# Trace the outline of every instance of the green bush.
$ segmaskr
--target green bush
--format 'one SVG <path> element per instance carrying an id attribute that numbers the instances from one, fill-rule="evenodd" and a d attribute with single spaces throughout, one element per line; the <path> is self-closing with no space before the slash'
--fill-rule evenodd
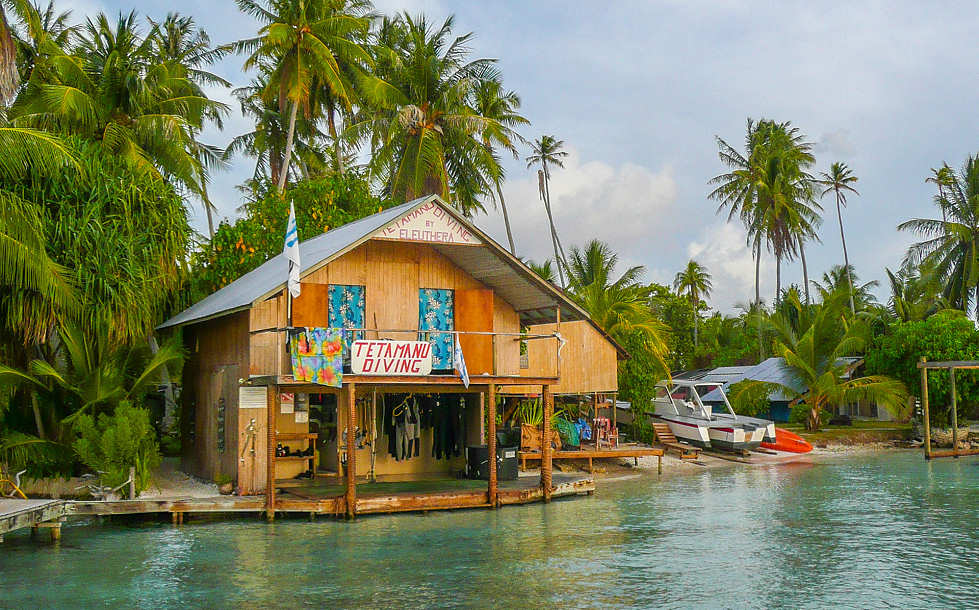
<path id="1" fill-rule="evenodd" d="M 789 423 L 804 424 L 808 421 L 811 409 L 806 403 L 800 402 L 790 407 Z"/>
<path id="2" fill-rule="evenodd" d="M 942 311 L 922 321 L 902 322 L 891 325 L 884 335 L 877 337 L 866 353 L 866 367 L 868 375 L 883 374 L 901 380 L 913 395 L 921 396 L 921 372 L 916 366 L 921 357 L 934 361 L 979 360 L 979 332 L 972 321 L 960 311 Z M 930 417 L 933 425 L 949 425 L 951 412 L 951 385 L 948 370 L 934 370 L 929 373 L 929 389 Z M 966 371 L 956 373 L 958 407 L 960 415 L 979 403 L 979 376 Z"/>
<path id="3" fill-rule="evenodd" d="M 748 380 L 744 380 L 731 385 L 728 392 L 728 397 L 733 409 L 737 414 L 752 417 L 760 417 L 769 418 L 771 409 L 769 396 L 772 389 L 770 384 Z"/>
<path id="4" fill-rule="evenodd" d="M 74 426 L 79 438 L 74 442 L 73 446 L 81 461 L 91 469 L 104 472 L 103 483 L 114 488 L 127 480 L 130 467 L 136 467 L 135 485 L 137 494 L 147 488 L 153 471 L 160 463 L 161 457 L 148 411 L 125 401 L 119 404 L 112 415 L 101 414 L 96 422 L 90 415 L 81 415 Z"/>

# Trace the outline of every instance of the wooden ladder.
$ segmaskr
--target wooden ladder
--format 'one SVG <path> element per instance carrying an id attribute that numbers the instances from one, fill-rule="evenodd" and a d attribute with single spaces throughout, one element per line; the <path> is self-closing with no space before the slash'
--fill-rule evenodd
<path id="1" fill-rule="evenodd" d="M 660 422 L 654 422 L 653 425 L 655 436 L 660 443 L 666 448 L 676 450 L 680 455 L 680 459 L 698 459 L 701 449 L 679 442 L 670 429 L 668 424 Z"/>

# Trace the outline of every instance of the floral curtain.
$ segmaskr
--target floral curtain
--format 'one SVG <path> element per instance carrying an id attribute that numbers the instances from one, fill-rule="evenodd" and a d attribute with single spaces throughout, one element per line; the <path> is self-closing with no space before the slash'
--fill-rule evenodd
<path id="1" fill-rule="evenodd" d="M 454 329 L 454 294 L 452 290 L 436 289 L 419 289 L 419 331 L 445 330 L 450 331 Z M 419 332 L 419 340 L 426 340 L 432 345 L 433 363 L 433 369 L 447 370 L 452 368 L 452 358 L 454 343 L 453 335 L 449 333 L 435 333 Z"/>
<path id="2" fill-rule="evenodd" d="M 329 285 L 329 326 L 343 328 L 365 328 L 365 293 L 364 286 L 358 285 Z M 363 338 L 363 332 L 345 332 L 344 341 L 345 345 L 344 362 L 349 362 L 350 347 L 353 341 Z"/>

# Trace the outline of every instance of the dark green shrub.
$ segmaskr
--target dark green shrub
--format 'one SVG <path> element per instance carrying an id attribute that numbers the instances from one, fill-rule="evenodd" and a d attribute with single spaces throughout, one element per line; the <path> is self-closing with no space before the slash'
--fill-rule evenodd
<path id="1" fill-rule="evenodd" d="M 78 436 L 73 446 L 81 461 L 91 469 L 104 472 L 103 483 L 114 488 L 127 480 L 130 467 L 136 467 L 135 485 L 137 494 L 147 488 L 153 471 L 160 463 L 160 453 L 148 412 L 125 401 L 119 404 L 112 415 L 101 414 L 97 421 L 89 415 L 79 416 L 74 428 Z"/>

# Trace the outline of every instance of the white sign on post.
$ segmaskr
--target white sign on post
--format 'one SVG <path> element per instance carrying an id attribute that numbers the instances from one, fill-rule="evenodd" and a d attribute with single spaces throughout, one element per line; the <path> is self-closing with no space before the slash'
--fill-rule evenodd
<path id="1" fill-rule="evenodd" d="M 354 374 L 375 375 L 396 375 L 419 376 L 430 375 L 432 368 L 432 352 L 430 343 L 421 341 L 358 340 L 353 343 L 351 349 L 351 369 Z"/>
<path id="2" fill-rule="evenodd" d="M 239 409 L 258 408 L 263 409 L 267 407 L 267 388 L 263 387 L 250 387 L 244 386 L 239 388 Z"/>

